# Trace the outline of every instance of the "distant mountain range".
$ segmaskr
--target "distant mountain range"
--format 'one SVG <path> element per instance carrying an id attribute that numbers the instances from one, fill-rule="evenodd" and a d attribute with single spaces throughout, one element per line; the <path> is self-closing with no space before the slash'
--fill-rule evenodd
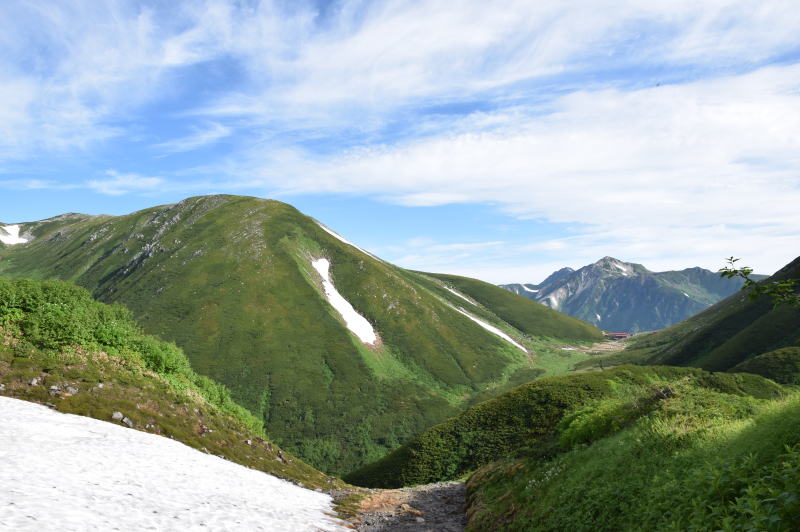
<path id="1" fill-rule="evenodd" d="M 697 267 L 677 271 L 653 272 L 639 264 L 625 262 L 607 256 L 594 263 L 576 270 L 566 267 L 555 272 L 540 284 L 508 284 L 500 286 L 517 294 L 541 303 L 566 314 L 593 324 L 607 331 L 636 333 L 666 328 L 699 312 L 739 290 L 742 285 L 741 279 L 723 279 L 717 273 Z M 765 276 L 754 276 L 759 280 Z"/>

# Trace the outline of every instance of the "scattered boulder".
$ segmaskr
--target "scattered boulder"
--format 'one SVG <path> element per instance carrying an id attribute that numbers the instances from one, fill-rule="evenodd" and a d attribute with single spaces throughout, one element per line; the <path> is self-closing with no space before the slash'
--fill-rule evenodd
<path id="1" fill-rule="evenodd" d="M 77 388 L 70 386 L 69 385 L 66 389 L 66 392 L 71 395 L 74 395 L 79 393 L 79 391 Z"/>
<path id="2" fill-rule="evenodd" d="M 1 383 L 0 384 L 0 391 L 5 391 L 5 385 Z"/>
<path id="3" fill-rule="evenodd" d="M 112 419 L 116 421 L 121 421 L 124 419 L 124 415 L 120 412 L 118 411 L 116 411 L 112 413 Z"/>
<path id="4" fill-rule="evenodd" d="M 132 428 L 133 426 L 133 422 L 128 417 L 124 417 L 122 420 L 122 423 Z"/>
<path id="5" fill-rule="evenodd" d="M 36 386 L 40 384 L 42 379 L 40 378 L 42 377 L 35 377 L 29 381 L 29 385 L 32 386 Z"/>

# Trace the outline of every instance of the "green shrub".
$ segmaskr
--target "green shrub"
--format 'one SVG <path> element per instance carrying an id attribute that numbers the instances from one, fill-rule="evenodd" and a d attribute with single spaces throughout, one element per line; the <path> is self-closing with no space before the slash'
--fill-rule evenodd
<path id="1" fill-rule="evenodd" d="M 182 350 L 174 344 L 143 333 L 133 319 L 130 311 L 120 304 L 108 305 L 94 301 L 85 289 L 65 282 L 57 281 L 10 280 L 0 279 L 0 324 L 20 333 L 21 338 L 12 351 L 14 357 L 21 359 L 29 357 L 39 349 L 56 350 L 68 350 L 74 347 L 106 351 L 144 367 L 160 375 L 176 390 L 193 390 L 211 405 L 237 418 L 253 430 L 262 431 L 263 424 L 245 409 L 233 401 L 226 387 L 208 378 L 195 374 Z"/>
<path id="2" fill-rule="evenodd" d="M 143 335 L 133 341 L 133 346 L 141 355 L 147 368 L 161 374 L 180 373 L 187 372 L 190 368 L 188 360 L 180 349 L 175 345 L 171 343 L 167 343 L 148 335 Z"/>
<path id="3" fill-rule="evenodd" d="M 653 396 L 630 399 L 624 398 L 611 398 L 599 400 L 591 405 L 577 410 L 565 416 L 558 425 L 559 443 L 562 449 L 567 450 L 578 444 L 587 444 L 620 430 L 629 425 L 655 406 L 658 396 Z"/>
<path id="4" fill-rule="evenodd" d="M 783 384 L 800 384 L 800 347 L 786 347 L 762 354 L 735 366 L 731 371 L 752 373 L 766 377 Z"/>

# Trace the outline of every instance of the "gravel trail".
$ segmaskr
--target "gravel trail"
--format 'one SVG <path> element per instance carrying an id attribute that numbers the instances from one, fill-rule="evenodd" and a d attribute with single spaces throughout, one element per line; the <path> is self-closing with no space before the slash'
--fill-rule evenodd
<path id="1" fill-rule="evenodd" d="M 422 532 L 462 532 L 466 524 L 466 517 L 464 512 L 465 498 L 464 484 L 460 482 L 443 482 L 415 487 L 390 490 L 376 490 L 368 495 L 361 503 L 361 511 L 354 523 L 359 532 L 403 532 L 407 531 Z"/>

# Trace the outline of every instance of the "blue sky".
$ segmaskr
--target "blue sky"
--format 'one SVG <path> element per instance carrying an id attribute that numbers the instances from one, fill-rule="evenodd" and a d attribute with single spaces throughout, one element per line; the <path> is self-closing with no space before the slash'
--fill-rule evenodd
<path id="1" fill-rule="evenodd" d="M 764 273 L 771 273 L 800 253 L 800 15 L 794 1 L 497 1 L 232 1 L 152 2 L 85 0 L 39 2 L 7 0 L 0 7 L 0 220 L 6 223 L 36 220 L 69 211 L 119 214 L 200 194 L 229 193 L 270 197 L 289 202 L 376 254 L 406 267 L 470 275 L 494 282 L 536 282 L 562 266 L 578 267 L 609 255 L 658 270 L 699 266 L 716 269 L 732 254 Z"/>

